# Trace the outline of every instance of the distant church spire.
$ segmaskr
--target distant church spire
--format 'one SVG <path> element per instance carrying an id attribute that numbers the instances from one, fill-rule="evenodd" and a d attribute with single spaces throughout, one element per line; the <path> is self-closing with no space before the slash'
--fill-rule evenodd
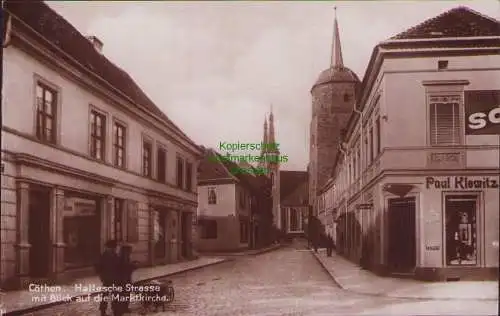
<path id="1" fill-rule="evenodd" d="M 271 111 L 269 117 L 269 135 L 268 142 L 271 143 L 275 143 L 275 139 L 274 122 L 274 118 L 272 104 L 271 105 Z"/>
<path id="2" fill-rule="evenodd" d="M 268 142 L 268 130 L 267 115 L 265 116 L 264 125 L 264 130 L 262 142 L 263 144 L 267 144 Z M 262 149 L 261 147 L 261 156 L 265 156 L 267 150 L 264 146 Z M 259 161 L 258 167 L 265 167 L 265 161 L 261 160 L 262 161 Z"/>
<path id="3" fill-rule="evenodd" d="M 343 62 L 341 46 L 339 30 L 337 18 L 336 7 L 334 7 L 335 12 L 334 21 L 334 30 L 332 46 L 331 67 L 340 68 L 344 67 Z"/>

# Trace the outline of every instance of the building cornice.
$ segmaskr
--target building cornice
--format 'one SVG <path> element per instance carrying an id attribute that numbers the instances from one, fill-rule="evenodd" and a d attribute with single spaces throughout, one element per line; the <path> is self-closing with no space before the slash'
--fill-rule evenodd
<path id="1" fill-rule="evenodd" d="M 455 41 L 459 42 L 463 41 L 480 40 L 500 39 L 500 36 L 479 36 L 475 37 L 442 37 L 438 38 L 408 39 L 391 39 L 383 41 L 379 44 L 403 43 L 429 42 L 440 42 Z"/>
<path id="2" fill-rule="evenodd" d="M 125 109 L 130 113 L 146 122 L 147 126 L 154 126 L 158 132 L 177 145 L 196 156 L 201 156 L 201 152 L 198 145 L 186 136 L 179 133 L 171 122 L 164 120 L 141 105 L 136 103 L 123 93 L 102 78 L 79 63 L 73 58 L 56 46 L 51 43 L 22 21 L 13 14 L 8 13 L 17 21 L 30 31 L 32 35 L 28 35 L 13 24 L 11 35 L 12 44 L 29 54 L 34 55 L 48 64 L 61 70 L 82 85 L 94 92 L 104 96 L 108 100 L 112 100 L 112 104 L 118 104 L 122 110 Z M 47 47 L 52 48 L 51 52 Z M 182 139 L 184 143 L 178 140 Z M 64 60 L 67 59 L 69 63 Z"/>
<path id="3" fill-rule="evenodd" d="M 424 80 L 423 82 L 422 80 L 422 85 L 427 86 L 433 86 L 440 85 L 438 86 L 449 85 L 455 85 L 453 86 L 462 85 L 468 85 L 471 83 L 467 80 Z"/>
<path id="4" fill-rule="evenodd" d="M 93 173 L 88 172 L 43 159 L 29 154 L 23 153 L 13 153 L 14 162 L 18 165 L 22 165 L 34 167 L 52 172 L 66 175 L 85 180 L 91 182 L 100 184 L 108 186 L 113 186 L 117 183 L 115 180 Z"/>
<path id="5" fill-rule="evenodd" d="M 237 184 L 238 182 L 238 180 L 231 178 L 220 178 L 216 179 L 210 179 L 198 180 L 198 186 L 218 185 L 229 184 Z"/>
<path id="6" fill-rule="evenodd" d="M 196 200 L 187 200 L 174 195 L 168 194 L 167 193 L 150 190 L 146 190 L 146 195 L 154 202 L 157 198 L 159 204 L 165 204 L 164 200 L 166 200 L 166 207 L 174 209 L 187 210 L 191 210 L 189 206 L 195 207 L 199 206 Z M 190 192 L 196 195 L 194 192 Z"/>

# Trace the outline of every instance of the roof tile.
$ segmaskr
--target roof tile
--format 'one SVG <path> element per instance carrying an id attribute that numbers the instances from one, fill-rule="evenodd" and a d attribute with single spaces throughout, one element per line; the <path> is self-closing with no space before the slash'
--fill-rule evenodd
<path id="1" fill-rule="evenodd" d="M 443 13 L 437 16 L 427 20 L 391 38 L 392 39 L 421 39 L 445 37 L 454 37 L 452 38 L 467 37 L 500 36 L 500 22 L 492 18 L 482 14 L 464 6 L 459 6 Z"/>

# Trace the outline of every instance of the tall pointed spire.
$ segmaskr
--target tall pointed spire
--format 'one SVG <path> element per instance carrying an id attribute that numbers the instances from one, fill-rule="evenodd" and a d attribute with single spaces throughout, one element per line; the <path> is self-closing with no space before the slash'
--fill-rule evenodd
<path id="1" fill-rule="evenodd" d="M 265 147 L 268 142 L 268 127 L 267 116 L 265 116 L 264 123 L 264 130 L 262 142 L 264 146 L 261 149 L 261 156 L 265 156 L 265 155 L 267 151 L 266 147 Z M 262 160 L 258 162 L 258 167 L 265 167 L 265 161 Z"/>
<path id="2" fill-rule="evenodd" d="M 275 139 L 274 124 L 274 118 L 272 104 L 271 105 L 271 111 L 269 117 L 269 130 L 268 143 L 275 143 Z"/>
<path id="3" fill-rule="evenodd" d="M 337 18 L 337 9 L 338 8 L 334 7 L 335 14 L 334 19 L 334 30 L 332 46 L 331 67 L 340 68 L 344 67 L 343 62 L 341 46 L 339 30 Z"/>

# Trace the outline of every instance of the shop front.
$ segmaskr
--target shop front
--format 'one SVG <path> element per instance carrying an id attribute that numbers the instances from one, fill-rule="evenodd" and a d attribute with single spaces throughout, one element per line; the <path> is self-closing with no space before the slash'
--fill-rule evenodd
<path id="1" fill-rule="evenodd" d="M 150 198 L 150 240 L 150 255 L 149 260 L 151 265 L 160 265 L 174 263 L 184 259 L 188 259 L 192 257 L 192 247 L 193 217 L 192 206 L 178 202 L 155 198 Z"/>
<path id="2" fill-rule="evenodd" d="M 385 268 L 391 273 L 409 273 L 420 279 L 431 280 L 496 279 L 498 275 L 499 207 L 499 175 L 472 175 L 446 175 L 413 177 L 413 182 L 408 181 L 404 184 L 402 178 L 397 179 L 397 183 L 384 183 L 384 201 L 386 209 L 385 232 Z"/>
<path id="3" fill-rule="evenodd" d="M 66 191 L 64 195 L 63 226 L 63 233 L 65 246 L 64 253 L 64 268 L 68 270 L 93 266 L 98 259 L 100 254 L 101 234 L 101 204 L 99 198 L 80 194 Z"/>

